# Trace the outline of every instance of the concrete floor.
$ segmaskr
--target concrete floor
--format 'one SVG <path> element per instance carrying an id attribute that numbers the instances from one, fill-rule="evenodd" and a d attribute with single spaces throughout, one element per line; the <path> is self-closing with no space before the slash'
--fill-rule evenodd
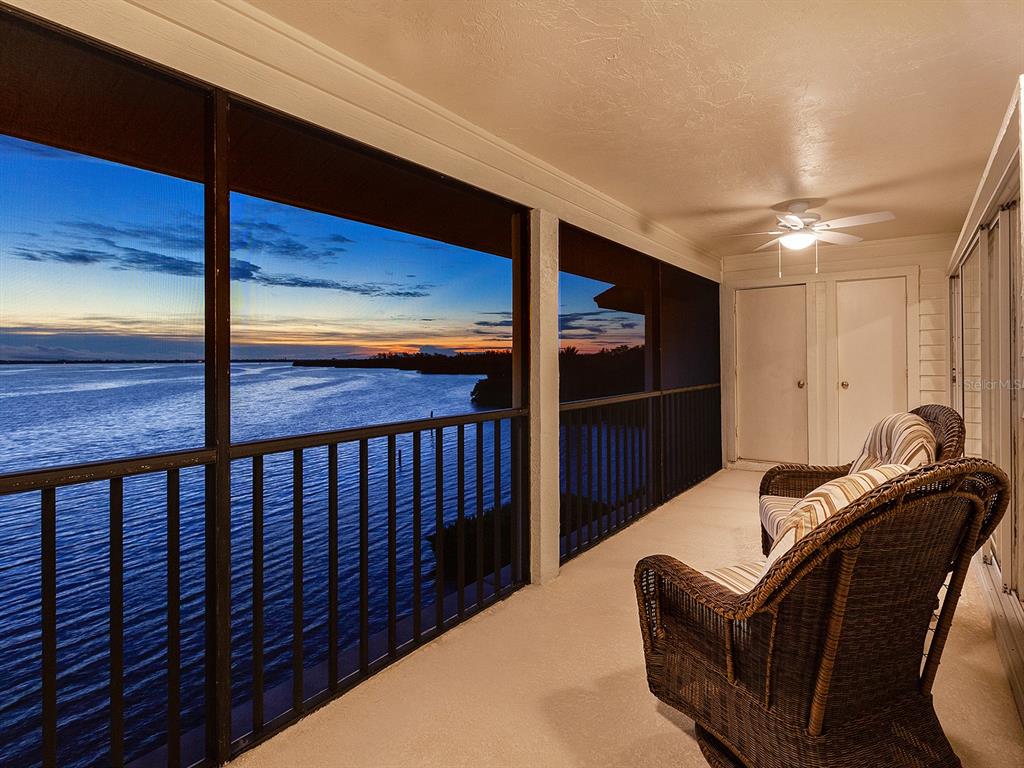
<path id="1" fill-rule="evenodd" d="M 694 739 L 692 721 L 660 703 L 647 691 L 632 578 L 635 562 L 647 553 L 669 553 L 701 569 L 758 555 L 759 542 L 756 494 L 760 473 L 728 469 L 714 476 L 565 566 L 556 582 L 543 587 L 528 587 L 419 650 L 232 763 L 242 768 L 452 766 L 493 767 L 502 766 L 706 766 Z M 965 768 L 1024 766 L 1024 735 L 998 655 L 980 586 L 972 573 L 961 601 L 935 687 L 936 709 Z"/>

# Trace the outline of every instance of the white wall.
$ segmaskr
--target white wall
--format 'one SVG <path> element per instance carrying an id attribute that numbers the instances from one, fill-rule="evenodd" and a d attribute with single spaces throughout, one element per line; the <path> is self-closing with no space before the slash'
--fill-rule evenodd
<path id="1" fill-rule="evenodd" d="M 820 248 L 820 275 L 856 274 L 871 271 L 906 271 L 914 282 L 907 294 L 918 295 L 909 308 L 908 348 L 918 361 L 917 372 L 908 383 L 908 400 L 911 407 L 928 403 L 949 404 L 949 304 L 946 266 L 956 239 L 955 234 L 938 234 L 861 243 L 854 246 Z M 734 344 L 726 336 L 732 326 L 729 317 L 733 310 L 733 292 L 736 286 L 781 284 L 814 279 L 814 252 L 812 248 L 799 252 L 783 252 L 783 278 L 779 280 L 777 254 L 773 251 L 729 257 L 724 260 L 722 296 L 723 328 L 723 417 L 727 458 L 730 434 L 734 427 L 734 405 L 727 379 L 732 373 L 730 359 Z M 812 462 L 837 461 L 830 448 L 825 404 L 819 402 L 820 408 L 812 408 L 809 417 L 809 442 Z M 820 337 L 827 332 L 828 325 L 822 309 L 809 339 L 824 349 L 829 341 Z M 819 385 L 819 399 L 828 396 Z"/>

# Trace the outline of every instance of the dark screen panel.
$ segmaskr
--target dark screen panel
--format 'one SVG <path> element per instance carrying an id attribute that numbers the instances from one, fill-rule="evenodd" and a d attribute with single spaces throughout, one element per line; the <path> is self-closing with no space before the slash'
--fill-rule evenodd
<path id="1" fill-rule="evenodd" d="M 202 88 L 172 79 L 125 56 L 118 55 L 10 14 L 0 12 L 0 133 L 194 181 L 203 180 L 204 113 L 206 93 Z"/>
<path id="2" fill-rule="evenodd" d="M 615 297 L 623 306 L 624 311 L 643 313 L 647 297 L 652 290 L 656 261 L 650 257 L 614 242 L 563 222 L 559 228 L 559 252 L 560 270 L 616 285 Z"/>
<path id="3" fill-rule="evenodd" d="M 663 263 L 661 281 L 661 371 L 662 387 L 666 389 L 716 383 L 720 381 L 719 287 L 717 283 L 675 267 Z"/>
<path id="4" fill-rule="evenodd" d="M 235 191 L 254 196 L 507 257 L 513 256 L 513 215 L 522 208 L 507 201 L 308 124 L 244 102 L 232 102 L 230 117 L 231 157 L 231 187 Z"/>

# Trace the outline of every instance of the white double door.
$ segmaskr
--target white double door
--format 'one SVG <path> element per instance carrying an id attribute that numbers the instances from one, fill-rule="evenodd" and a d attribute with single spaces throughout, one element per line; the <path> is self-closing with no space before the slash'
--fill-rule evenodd
<path id="1" fill-rule="evenodd" d="M 774 462 L 847 462 L 857 455 L 871 426 L 885 415 L 908 408 L 907 276 L 862 279 L 838 279 L 788 285 L 738 289 L 735 293 L 735 459 Z"/>

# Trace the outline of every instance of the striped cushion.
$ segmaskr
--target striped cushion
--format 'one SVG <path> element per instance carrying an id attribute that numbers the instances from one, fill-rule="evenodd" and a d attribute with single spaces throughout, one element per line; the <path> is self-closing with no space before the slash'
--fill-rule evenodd
<path id="1" fill-rule="evenodd" d="M 784 522 L 800 499 L 792 497 L 766 495 L 760 497 L 759 510 L 762 526 L 773 540 L 777 538 Z"/>
<path id="2" fill-rule="evenodd" d="M 888 481 L 905 473 L 911 468 L 905 465 L 887 464 L 837 478 L 820 486 L 797 503 L 783 523 L 768 555 L 767 564 L 768 568 L 815 527 L 836 514 L 860 497 Z"/>
<path id="3" fill-rule="evenodd" d="M 911 413 L 896 413 L 884 418 L 873 427 L 865 443 L 861 453 L 851 465 L 850 474 L 885 464 L 899 464 L 914 468 L 935 462 L 936 442 L 934 434 L 923 418 Z"/>
<path id="4" fill-rule="evenodd" d="M 758 582 L 766 570 L 764 557 L 756 560 L 747 561 L 734 565 L 701 572 L 705 576 L 728 589 L 732 592 L 738 594 L 744 594 L 750 591 Z"/>

